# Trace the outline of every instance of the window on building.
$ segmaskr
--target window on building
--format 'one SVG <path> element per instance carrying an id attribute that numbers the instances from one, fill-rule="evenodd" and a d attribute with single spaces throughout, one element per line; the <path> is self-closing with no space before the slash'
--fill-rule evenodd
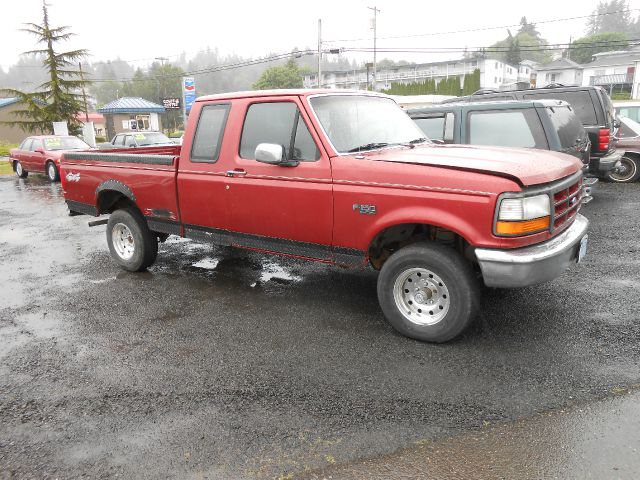
<path id="1" fill-rule="evenodd" d="M 230 108 L 230 104 L 211 104 L 203 107 L 199 117 L 193 142 L 190 158 L 192 162 L 203 162 L 212 163 L 216 162 L 218 158 L 226 124 L 228 113 Z"/>
<path id="2" fill-rule="evenodd" d="M 495 69 L 498 69 L 498 62 L 495 62 Z"/>
<path id="3" fill-rule="evenodd" d="M 295 103 L 289 102 L 272 102 L 268 103 L 257 103 L 250 106 L 247 112 L 243 128 L 240 149 L 240 157 L 247 159 L 255 159 L 255 148 L 261 143 L 268 143 L 282 145 L 285 149 L 286 158 L 290 160 L 307 161 L 314 161 L 319 159 L 320 153 Z"/>

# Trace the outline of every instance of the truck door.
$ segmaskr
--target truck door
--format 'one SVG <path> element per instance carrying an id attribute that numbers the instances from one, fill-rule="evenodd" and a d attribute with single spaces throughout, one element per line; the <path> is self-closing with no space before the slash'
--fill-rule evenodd
<path id="1" fill-rule="evenodd" d="M 186 236 L 202 241 L 210 241 L 220 244 L 232 244 L 228 233 L 229 225 L 226 170 L 232 167 L 225 163 L 225 158 L 221 155 L 224 145 L 229 142 L 225 137 L 227 120 L 231 107 L 231 103 L 204 103 L 196 102 L 189 115 L 197 117 L 197 124 L 191 135 L 185 135 L 182 147 L 177 179 L 178 196 L 181 213 L 181 221 L 184 225 Z"/>
<path id="2" fill-rule="evenodd" d="M 241 127 L 237 134 L 236 148 L 231 153 L 232 166 L 226 173 L 230 213 L 229 224 L 234 236 L 235 245 L 324 260 L 332 260 L 333 197 L 330 162 L 299 98 L 278 96 L 272 98 L 244 99 L 234 104 L 233 124 Z M 282 145 L 290 166 L 261 163 L 255 160 L 255 148 L 262 143 Z M 243 107 L 235 109 L 236 105 Z"/>

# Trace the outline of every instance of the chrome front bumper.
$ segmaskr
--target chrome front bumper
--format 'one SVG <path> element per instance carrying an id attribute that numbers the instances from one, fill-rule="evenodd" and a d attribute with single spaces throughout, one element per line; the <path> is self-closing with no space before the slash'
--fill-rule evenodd
<path id="1" fill-rule="evenodd" d="M 571 264 L 576 263 L 582 240 L 586 235 L 589 221 L 583 216 L 578 214 L 572 225 L 563 233 L 543 243 L 513 250 L 484 249 L 480 248 L 476 249 L 475 253 L 479 263 L 485 284 L 490 287 L 507 288 L 514 288 L 528 286 L 546 282 L 560 276 Z"/>

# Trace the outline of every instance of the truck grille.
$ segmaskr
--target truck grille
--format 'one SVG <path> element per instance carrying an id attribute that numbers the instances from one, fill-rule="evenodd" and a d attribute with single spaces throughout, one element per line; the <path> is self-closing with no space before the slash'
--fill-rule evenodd
<path id="1" fill-rule="evenodd" d="M 564 185 L 560 190 L 555 189 L 551 191 L 554 206 L 551 233 L 557 233 L 572 223 L 576 216 L 581 206 L 584 194 L 583 183 L 582 176 L 575 182 L 566 187 Z"/>

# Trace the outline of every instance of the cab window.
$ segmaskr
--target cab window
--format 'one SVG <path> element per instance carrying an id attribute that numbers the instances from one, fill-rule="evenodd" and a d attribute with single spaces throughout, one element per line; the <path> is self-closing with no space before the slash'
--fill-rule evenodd
<path id="1" fill-rule="evenodd" d="M 205 105 L 202 109 L 198 121 L 192 147 L 190 159 L 193 162 L 215 163 L 218 159 L 222 140 L 224 135 L 224 131 L 227 120 L 230 104 L 217 104 Z"/>
<path id="2" fill-rule="evenodd" d="M 252 103 L 247 112 L 243 128 L 240 149 L 240 157 L 247 159 L 255 159 L 255 149 L 261 143 L 268 143 L 281 145 L 285 148 L 286 160 L 309 161 L 317 161 L 320 157 L 320 153 L 303 118 L 296 104 L 291 102 Z"/>

